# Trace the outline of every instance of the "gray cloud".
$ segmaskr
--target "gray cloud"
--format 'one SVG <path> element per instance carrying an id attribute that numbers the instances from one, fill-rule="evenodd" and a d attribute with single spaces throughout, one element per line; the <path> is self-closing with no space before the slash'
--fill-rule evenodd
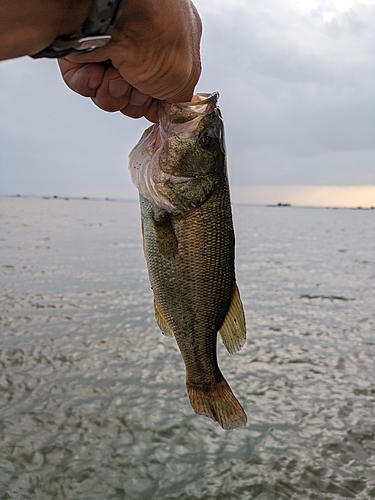
<path id="1" fill-rule="evenodd" d="M 375 66 L 373 49 L 375 38 L 374 26 L 375 6 L 360 4 L 341 14 L 329 23 L 324 23 L 320 17 L 303 16 L 294 9 L 288 1 L 268 0 L 228 4 L 224 11 L 209 10 L 205 16 L 205 41 L 203 45 L 206 64 L 201 86 L 218 87 L 222 95 L 221 103 L 226 121 L 231 177 L 233 183 L 288 184 L 375 184 L 374 101 Z"/>
<path id="2" fill-rule="evenodd" d="M 287 0 L 261 0 L 225 2 L 198 0 L 197 5 L 204 22 L 203 53 L 203 73 L 198 91 L 220 90 L 220 102 L 225 121 L 231 183 L 238 186 L 262 184 L 287 184 L 336 185 L 375 184 L 375 123 L 374 116 L 375 90 L 375 29 L 375 5 L 358 4 L 341 14 L 328 0 L 309 15 L 303 15 Z M 148 124 L 145 120 L 133 121 L 117 113 L 109 114 L 98 109 L 88 100 L 74 94 L 65 87 L 54 62 L 26 59 L 1 63 L 0 131 L 2 172 L 0 192 L 4 194 L 20 192 L 25 194 L 92 195 L 113 196 L 135 196 L 127 170 L 127 156 Z M 337 13 L 332 22 L 323 22 L 321 13 L 325 10 Z"/>

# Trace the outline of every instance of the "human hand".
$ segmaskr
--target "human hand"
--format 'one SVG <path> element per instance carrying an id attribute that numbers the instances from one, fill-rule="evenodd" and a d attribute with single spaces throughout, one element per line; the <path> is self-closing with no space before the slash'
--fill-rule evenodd
<path id="1" fill-rule="evenodd" d="M 190 0 L 160 0 L 156 3 L 152 0 L 128 0 L 112 34 L 112 40 L 104 47 L 87 54 L 60 59 L 59 64 L 64 80 L 71 89 L 84 96 L 90 97 L 97 106 L 107 111 L 118 111 L 133 118 L 145 117 L 152 122 L 158 122 L 158 101 L 179 102 L 190 101 L 201 72 L 199 47 L 201 34 L 201 24 L 199 16 Z"/>

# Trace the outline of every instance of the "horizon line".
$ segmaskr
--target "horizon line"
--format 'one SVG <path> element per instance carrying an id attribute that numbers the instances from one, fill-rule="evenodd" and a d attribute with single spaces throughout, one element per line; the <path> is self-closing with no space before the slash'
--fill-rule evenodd
<path id="1" fill-rule="evenodd" d="M 355 206 L 347 205 L 339 205 L 321 204 L 317 205 L 311 204 L 304 204 L 284 202 L 271 203 L 261 202 L 240 201 L 232 199 L 232 205 L 245 206 L 259 206 L 273 208 L 305 208 L 328 209 L 366 210 L 375 210 L 375 199 L 373 205 L 366 205 L 356 204 Z M 138 202 L 138 199 L 134 197 L 104 196 L 91 196 L 73 195 L 69 196 L 59 195 L 45 195 L 23 194 L 16 193 L 18 194 L 0 194 L 0 198 L 29 198 L 50 200 L 79 201 L 100 201 L 123 202 Z"/>

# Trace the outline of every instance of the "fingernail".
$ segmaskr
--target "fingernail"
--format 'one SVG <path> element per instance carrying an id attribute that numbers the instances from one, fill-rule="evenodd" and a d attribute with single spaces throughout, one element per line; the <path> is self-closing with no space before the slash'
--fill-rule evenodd
<path id="1" fill-rule="evenodd" d="M 77 92 L 78 90 L 77 91 L 78 85 L 77 87 L 78 79 L 78 78 L 76 74 L 74 74 L 69 83 L 70 88 L 75 91 Z"/>
<path id="2" fill-rule="evenodd" d="M 122 79 L 119 78 L 114 80 L 110 80 L 108 86 L 110 96 L 114 98 L 119 98 L 123 97 L 128 93 L 129 89 L 129 84 Z"/>
<path id="3" fill-rule="evenodd" d="M 100 85 L 102 81 L 100 79 L 96 79 L 90 78 L 88 82 L 88 87 L 93 90 L 97 89 Z"/>

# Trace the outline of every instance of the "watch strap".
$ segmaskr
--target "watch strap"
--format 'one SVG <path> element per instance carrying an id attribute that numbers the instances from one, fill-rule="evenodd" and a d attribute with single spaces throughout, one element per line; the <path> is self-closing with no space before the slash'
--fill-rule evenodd
<path id="1" fill-rule="evenodd" d="M 63 35 L 56 38 L 51 45 L 39 52 L 30 56 L 33 58 L 40 58 L 44 57 L 51 58 L 57 58 L 64 57 L 68 55 L 76 55 L 90 52 L 105 45 L 111 38 L 110 34 L 120 15 L 126 0 L 92 0 L 89 8 L 88 15 L 81 27 L 80 33 Z"/>

